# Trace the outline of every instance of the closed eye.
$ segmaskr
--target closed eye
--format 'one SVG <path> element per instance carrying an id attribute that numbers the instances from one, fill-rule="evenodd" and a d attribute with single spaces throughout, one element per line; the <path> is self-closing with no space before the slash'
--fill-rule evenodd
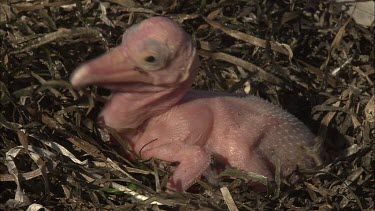
<path id="1" fill-rule="evenodd" d="M 155 63 L 156 62 L 156 58 L 153 56 L 146 56 L 144 59 L 145 62 L 151 63 Z"/>
<path id="2" fill-rule="evenodd" d="M 144 70 L 147 71 L 153 71 L 161 69 L 166 65 L 168 57 L 168 51 L 169 53 L 168 47 L 164 44 L 156 40 L 146 40 L 140 45 L 138 49 L 140 53 L 138 57 L 139 58 L 138 63 L 139 67 Z"/>

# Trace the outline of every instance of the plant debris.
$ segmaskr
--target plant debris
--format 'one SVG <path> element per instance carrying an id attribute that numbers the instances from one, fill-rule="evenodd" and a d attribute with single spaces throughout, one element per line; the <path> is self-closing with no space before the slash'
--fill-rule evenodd
<path id="1" fill-rule="evenodd" d="M 375 186 L 375 70 L 374 25 L 368 27 L 357 24 L 342 7 L 350 3 L 330 1 L 277 1 L 265 0 L 245 1 L 211 0 L 189 1 L 99 0 L 19 1 L 10 0 L 0 3 L 0 190 L 0 209 L 53 210 L 57 209 L 192 210 L 324 210 L 332 209 L 360 210 L 375 210 Z M 259 175 L 255 175 L 228 168 L 212 182 L 202 177 L 185 193 L 169 193 L 163 190 L 170 170 L 170 164 L 154 159 L 143 161 L 129 161 L 123 155 L 128 145 L 118 146 L 111 139 L 120 140 L 120 136 L 114 131 L 98 123 L 96 119 L 109 91 L 91 87 L 84 90 L 73 90 L 68 81 L 73 70 L 83 62 L 96 57 L 120 43 L 122 33 L 132 25 L 152 16 L 166 16 L 181 24 L 196 40 L 202 65 L 194 86 L 198 89 L 245 93 L 259 96 L 281 106 L 296 116 L 311 128 L 322 144 L 324 163 L 316 170 L 297 170 L 290 177 L 297 175 L 301 178 L 294 184 L 288 179 L 275 178 L 275 182 L 267 182 L 267 192 L 259 192 L 245 184 L 251 180 L 265 180 Z"/>

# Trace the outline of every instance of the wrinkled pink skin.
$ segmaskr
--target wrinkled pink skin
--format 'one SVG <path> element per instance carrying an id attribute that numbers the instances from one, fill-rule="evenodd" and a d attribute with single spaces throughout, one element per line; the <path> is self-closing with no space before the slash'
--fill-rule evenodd
<path id="1" fill-rule="evenodd" d="M 244 170 L 260 174 L 272 179 L 274 175 L 274 164 L 276 160 L 280 160 L 283 177 L 292 172 L 297 165 L 303 168 L 315 166 L 313 159 L 307 155 L 306 149 L 314 144 L 314 137 L 305 126 L 294 117 L 278 107 L 255 96 L 239 97 L 223 94 L 189 90 L 198 70 L 199 61 L 195 47 L 191 39 L 179 25 L 169 19 L 161 17 L 155 17 L 146 20 L 137 25 L 130 28 L 124 33 L 122 44 L 106 54 L 83 65 L 72 74 L 71 83 L 76 87 L 83 87 L 93 84 L 112 89 L 113 93 L 100 115 L 105 124 L 119 131 L 127 140 L 131 140 L 131 145 L 134 151 L 143 159 L 156 158 L 171 162 L 179 162 L 178 166 L 169 179 L 167 187 L 177 191 L 183 191 L 190 187 L 196 178 L 200 177 L 209 166 L 212 157 L 224 164 Z M 136 132 L 131 134 L 123 131 L 128 128 L 137 128 Z M 148 56 L 154 56 L 147 61 Z"/>

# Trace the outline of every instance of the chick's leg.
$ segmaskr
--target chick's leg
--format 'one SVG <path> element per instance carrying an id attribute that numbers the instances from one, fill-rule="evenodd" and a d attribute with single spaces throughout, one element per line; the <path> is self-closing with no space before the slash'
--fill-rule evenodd
<path id="1" fill-rule="evenodd" d="M 145 150 L 141 155 L 143 159 L 155 158 L 163 160 L 170 162 L 179 162 L 179 164 L 168 181 L 167 188 L 177 191 L 184 191 L 191 186 L 195 179 L 201 176 L 204 171 L 209 167 L 210 163 L 210 155 L 204 147 L 193 145 L 179 145 L 171 143 L 164 145 L 151 149 Z"/>

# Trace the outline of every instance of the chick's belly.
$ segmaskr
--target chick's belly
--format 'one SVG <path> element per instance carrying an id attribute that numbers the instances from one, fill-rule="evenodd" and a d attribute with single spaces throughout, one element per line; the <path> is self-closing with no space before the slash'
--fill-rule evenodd
<path id="1" fill-rule="evenodd" d="M 249 129 L 249 133 L 245 135 L 233 128 L 227 127 L 219 132 L 216 132 L 214 137 L 209 140 L 209 144 L 207 146 L 218 161 L 225 164 L 229 164 L 233 161 L 237 161 L 246 160 L 247 162 L 251 162 L 245 159 L 249 159 L 256 153 L 258 145 L 257 142 L 262 140 L 257 140 L 260 138 L 256 131 Z"/>
<path id="2" fill-rule="evenodd" d="M 207 124 L 203 123 L 201 119 L 190 115 L 186 115 L 182 112 L 171 114 L 167 113 L 149 120 L 147 123 L 138 129 L 138 133 L 132 140 L 134 152 L 139 153 L 140 151 L 153 150 L 162 150 L 163 146 L 170 145 L 176 145 L 182 150 L 190 145 L 196 145 L 203 146 L 206 144 L 207 136 L 209 132 L 208 129 Z M 170 153 L 177 153 L 175 152 L 167 152 Z"/>
<path id="3" fill-rule="evenodd" d="M 267 177 L 272 178 L 273 174 L 274 166 L 266 156 L 259 151 L 258 146 L 252 143 L 256 142 L 258 140 L 250 140 L 243 137 L 236 137 L 230 140 L 223 142 L 219 141 L 215 142 L 218 143 L 210 149 L 214 159 L 215 159 L 215 168 L 219 171 L 225 170 L 225 166 L 230 166 L 242 170 L 259 174 Z"/>

